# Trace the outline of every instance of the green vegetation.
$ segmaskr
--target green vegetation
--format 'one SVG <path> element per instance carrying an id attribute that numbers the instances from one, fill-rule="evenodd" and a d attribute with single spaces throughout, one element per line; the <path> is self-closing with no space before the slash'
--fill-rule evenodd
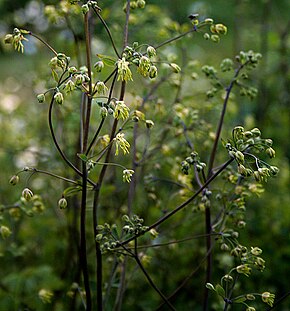
<path id="1" fill-rule="evenodd" d="M 2 25 L 0 88 L 0 165 L 1 173 L 0 196 L 0 251 L 1 257 L 0 310 L 204 310 L 289 310 L 288 260 L 290 255 L 289 236 L 289 123 L 289 46 L 287 16 L 289 5 L 286 1 L 225 1 L 154 1 L 26 1 L 0 2 Z"/>

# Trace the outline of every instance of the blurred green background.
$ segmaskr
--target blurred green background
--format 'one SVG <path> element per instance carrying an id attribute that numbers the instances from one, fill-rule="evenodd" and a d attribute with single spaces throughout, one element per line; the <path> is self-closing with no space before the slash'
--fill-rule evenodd
<path id="1" fill-rule="evenodd" d="M 247 204 L 247 226 L 241 235 L 241 241 L 262 248 L 267 267 L 262 275 L 256 275 L 245 282 L 245 286 L 251 289 L 270 290 L 280 297 L 290 291 L 289 279 L 290 271 L 290 216 L 289 169 L 290 141 L 289 137 L 290 71 L 289 33 L 290 27 L 289 17 L 290 5 L 288 0 L 232 0 L 202 1 L 148 0 L 146 9 L 140 13 L 133 13 L 128 40 L 157 44 L 178 33 L 183 25 L 189 25 L 188 14 L 198 13 L 200 17 L 209 17 L 228 26 L 228 34 L 216 45 L 203 40 L 202 36 L 185 38 L 182 42 L 166 47 L 162 52 L 165 58 L 170 54 L 178 55 L 176 63 L 189 72 L 188 62 L 193 61 L 199 65 L 208 64 L 218 67 L 223 58 L 235 56 L 240 50 L 260 52 L 263 56 L 261 63 L 255 71 L 251 83 L 259 89 L 257 97 L 252 100 L 237 96 L 226 120 L 228 129 L 237 124 L 243 124 L 246 128 L 259 127 L 265 137 L 273 138 L 276 155 L 273 163 L 281 169 L 279 175 L 265 185 L 265 192 L 258 198 L 251 197 Z M 32 38 L 25 46 L 26 52 L 22 56 L 3 44 L 5 33 L 11 33 L 14 27 L 28 29 L 42 36 L 58 50 L 70 55 L 75 55 L 72 33 L 66 29 L 65 21 L 61 19 L 52 25 L 43 13 L 44 6 L 59 3 L 59 1 L 0 1 L 0 175 L 0 205 L 8 206 L 18 200 L 27 180 L 13 188 L 8 182 L 10 177 L 25 166 L 33 166 L 62 173 L 64 168 L 51 142 L 46 119 L 46 105 L 37 104 L 36 95 L 41 92 L 52 82 L 48 80 L 49 69 L 47 65 L 52 55 Z M 73 220 L 69 221 L 56 207 L 56 203 L 61 194 L 63 183 L 36 175 L 32 182 L 33 189 L 42 195 L 47 210 L 34 217 L 22 217 L 18 221 L 3 214 L 2 222 L 10 226 L 15 232 L 12 240 L 0 241 L 0 310 L 66 310 L 63 295 L 64 288 L 69 288 L 67 266 L 71 258 L 65 258 L 67 242 L 74 239 L 70 226 Z M 124 24 L 123 1 L 98 1 L 119 48 L 122 44 L 122 36 L 118 35 Z M 77 115 L 71 107 L 65 112 L 70 115 L 63 127 L 58 129 L 61 141 L 70 156 L 74 156 Z M 96 37 L 92 44 L 97 53 L 112 55 L 104 29 L 98 23 L 95 27 Z M 152 310 L 149 302 L 146 308 L 147 287 L 145 283 L 133 294 L 140 297 L 140 306 L 132 306 L 134 298 L 128 294 L 127 310 Z M 41 304 L 33 291 L 41 287 L 53 289 L 59 299 L 55 301 L 53 307 Z M 194 96 L 198 96 L 197 105 L 204 105 L 205 116 L 210 103 L 205 102 L 203 94 L 208 85 L 202 80 L 193 90 L 188 84 L 185 93 L 192 90 Z M 176 252 L 163 268 L 181 273 L 179 266 L 186 267 L 189 263 Z M 178 302 L 179 309 L 186 307 L 199 310 L 196 304 L 182 304 L 189 296 L 199 298 L 191 291 L 199 285 L 197 279 Z M 71 21 L 75 36 L 81 44 L 84 39 L 83 31 L 75 17 Z M 165 101 L 172 102 L 171 89 L 168 85 L 159 91 Z M 155 272 L 159 283 L 171 286 L 171 281 L 164 279 L 164 274 Z M 276 309 L 283 311 L 290 310 L 290 297 Z M 140 79 L 140 92 L 128 89 L 131 96 L 144 95 L 143 85 Z M 163 261 L 162 255 L 156 255 L 155 269 L 159 270 L 158 261 Z M 108 200 L 111 187 L 104 188 L 104 197 Z M 211 111 L 210 118 L 213 123 L 218 117 Z M 165 193 L 172 189 L 164 186 L 160 191 Z M 183 59 L 181 51 L 186 51 Z M 169 166 L 163 170 L 171 171 Z M 156 123 L 153 112 L 151 117 Z M 78 57 L 72 57 L 76 63 Z M 215 130 L 215 123 L 210 131 Z M 148 204 L 141 201 L 141 206 Z M 186 255 L 184 248 L 181 254 Z"/>

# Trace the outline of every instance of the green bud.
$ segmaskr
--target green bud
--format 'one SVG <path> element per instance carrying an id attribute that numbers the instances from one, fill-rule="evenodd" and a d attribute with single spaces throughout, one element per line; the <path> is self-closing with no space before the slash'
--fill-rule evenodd
<path id="1" fill-rule="evenodd" d="M 61 92 L 57 92 L 54 96 L 54 99 L 57 104 L 62 105 L 64 98 L 63 99 L 63 94 Z"/>
<path id="2" fill-rule="evenodd" d="M 246 222 L 241 220 L 239 221 L 238 222 L 237 226 L 242 229 L 243 228 L 246 226 Z"/>
<path id="3" fill-rule="evenodd" d="M 58 201 L 58 207 L 61 209 L 65 209 L 67 206 L 67 201 L 64 197 L 62 198 Z"/>
<path id="4" fill-rule="evenodd" d="M 255 300 L 255 296 L 251 294 L 247 294 L 246 297 L 246 299 L 251 301 Z"/>
<path id="5" fill-rule="evenodd" d="M 81 74 L 77 74 L 75 77 L 75 84 L 78 86 L 82 85 L 82 84 L 85 80 L 84 76 Z"/>
<path id="6" fill-rule="evenodd" d="M 72 80 L 68 80 L 69 81 L 65 84 L 64 91 L 65 89 L 66 93 L 70 93 L 71 92 L 75 89 L 75 85 L 73 81 Z"/>
<path id="7" fill-rule="evenodd" d="M 214 42 L 217 43 L 219 43 L 220 39 L 221 38 L 217 35 L 211 35 L 210 39 Z"/>
<path id="8" fill-rule="evenodd" d="M 225 25 L 221 24 L 216 24 L 215 27 L 216 33 L 221 34 L 226 34 L 227 32 L 227 27 Z"/>
<path id="9" fill-rule="evenodd" d="M 152 46 L 148 46 L 147 49 L 147 54 L 149 58 L 156 56 L 156 51 L 154 47 Z"/>
<path id="10" fill-rule="evenodd" d="M 137 0 L 137 4 L 138 8 L 144 9 L 142 8 L 144 8 L 146 4 L 145 0 Z"/>
<path id="11" fill-rule="evenodd" d="M 260 137 L 261 135 L 261 131 L 257 128 L 255 128 L 251 130 L 251 133 L 256 137 Z"/>
<path id="12" fill-rule="evenodd" d="M 215 291 L 215 287 L 210 283 L 206 283 L 206 288 L 210 290 Z"/>
<path id="13" fill-rule="evenodd" d="M 100 110 L 100 114 L 102 118 L 103 118 L 107 117 L 108 113 L 108 111 L 106 107 L 101 107 Z"/>
<path id="14" fill-rule="evenodd" d="M 76 67 L 72 66 L 73 67 L 69 67 L 68 72 L 71 74 L 78 72 L 77 71 Z"/>
<path id="15" fill-rule="evenodd" d="M 156 78 L 158 73 L 157 71 L 157 67 L 153 65 L 154 66 L 150 66 L 149 74 L 149 78 L 154 79 L 152 78 Z"/>
<path id="16" fill-rule="evenodd" d="M 82 8 L 82 13 L 85 14 L 87 14 L 89 11 L 89 6 L 87 4 L 83 4 L 85 5 L 82 5 L 81 10 Z"/>
<path id="17" fill-rule="evenodd" d="M 19 180 L 19 176 L 17 175 L 15 175 L 11 177 L 9 181 L 10 184 L 14 186 L 14 185 L 18 184 Z"/>
<path id="18" fill-rule="evenodd" d="M 122 220 L 126 222 L 130 222 L 130 219 L 128 215 L 123 215 L 122 218 Z"/>
<path id="19" fill-rule="evenodd" d="M 273 176 L 277 175 L 279 171 L 278 167 L 274 166 L 270 166 L 269 171 L 270 169 L 270 174 Z"/>
<path id="20" fill-rule="evenodd" d="M 22 192 L 22 196 L 26 201 L 30 201 L 32 198 L 34 194 L 33 193 L 29 188 L 25 188 Z"/>
<path id="21" fill-rule="evenodd" d="M 231 59 L 227 58 L 225 59 L 221 62 L 220 67 L 223 72 L 229 71 L 233 69 L 233 61 Z"/>
<path id="22" fill-rule="evenodd" d="M 136 9 L 137 7 L 137 2 L 135 1 L 131 1 L 130 4 L 130 8 L 132 9 Z"/>
<path id="23" fill-rule="evenodd" d="M 95 68 L 97 72 L 101 72 L 103 70 L 104 66 L 104 65 L 103 61 L 99 61 L 94 64 L 94 68 Z"/>
<path id="24" fill-rule="evenodd" d="M 227 274 L 223 276 L 222 280 L 226 281 L 224 282 L 230 282 L 228 283 L 233 282 L 233 277 L 228 274 Z"/>
<path id="25" fill-rule="evenodd" d="M 154 126 L 154 122 L 151 120 L 146 120 L 145 123 L 146 123 L 146 127 L 149 129 L 153 127 Z"/>
<path id="26" fill-rule="evenodd" d="M 245 177 L 249 175 L 248 174 L 247 170 L 244 165 L 240 164 L 238 166 L 238 170 L 239 174 Z"/>
<path id="27" fill-rule="evenodd" d="M 210 35 L 208 33 L 204 33 L 204 36 L 203 34 L 204 39 L 209 40 L 210 39 Z"/>
<path id="28" fill-rule="evenodd" d="M 97 234 L 95 240 L 99 242 L 100 241 L 102 240 L 103 236 L 103 234 Z"/>
<path id="29" fill-rule="evenodd" d="M 240 151 L 236 151 L 235 154 L 235 158 L 239 164 L 243 164 L 244 162 L 244 154 Z"/>
<path id="30" fill-rule="evenodd" d="M 4 39 L 4 43 L 7 44 L 11 44 L 13 41 L 13 35 L 11 34 L 7 34 Z"/>
<path id="31" fill-rule="evenodd" d="M 12 233 L 10 229 L 6 226 L 1 225 L 0 229 L 0 233 L 3 239 L 5 239 L 9 237 Z"/>
<path id="32" fill-rule="evenodd" d="M 45 100 L 45 94 L 41 93 L 42 94 L 37 95 L 37 99 L 39 103 L 43 103 Z"/>
<path id="33" fill-rule="evenodd" d="M 171 63 L 170 66 L 172 68 L 173 72 L 178 73 L 182 70 L 181 69 L 177 64 L 173 63 Z"/>
<path id="34" fill-rule="evenodd" d="M 268 154 L 270 158 L 274 158 L 275 156 L 275 150 L 272 148 L 270 147 L 266 149 L 266 153 Z"/>
<path id="35" fill-rule="evenodd" d="M 213 19 L 210 18 L 206 18 L 204 21 L 204 23 L 209 24 L 213 24 L 214 20 L 213 22 Z"/>
<path id="36" fill-rule="evenodd" d="M 260 175 L 258 171 L 254 171 L 253 174 L 256 181 L 261 181 L 262 180 Z"/>

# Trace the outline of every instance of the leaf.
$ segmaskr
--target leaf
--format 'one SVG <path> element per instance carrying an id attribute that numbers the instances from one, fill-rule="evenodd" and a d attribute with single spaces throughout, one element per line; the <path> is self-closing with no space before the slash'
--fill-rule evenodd
<path id="1" fill-rule="evenodd" d="M 215 289 L 218 295 L 219 295 L 224 298 L 225 296 L 225 291 L 223 287 L 222 286 L 218 284 L 219 285 L 216 285 Z"/>
<path id="2" fill-rule="evenodd" d="M 98 57 L 103 61 L 105 65 L 112 67 L 114 67 L 116 63 L 117 59 L 114 58 L 114 57 L 101 54 L 97 54 L 97 58 Z"/>
<path id="3" fill-rule="evenodd" d="M 82 190 L 82 186 L 78 185 L 79 186 L 73 186 L 66 188 L 63 192 L 63 196 L 66 197 L 72 196 L 76 194 Z"/>
<path id="4" fill-rule="evenodd" d="M 82 154 L 78 153 L 77 155 L 83 162 L 87 162 L 88 161 L 88 157 L 84 154 Z"/>
<path id="5" fill-rule="evenodd" d="M 57 82 L 59 81 L 59 78 L 57 73 L 54 69 L 50 69 L 52 70 L 52 75 L 53 79 Z"/>
<path id="6" fill-rule="evenodd" d="M 248 299 L 244 296 L 242 297 L 240 297 L 236 299 L 234 299 L 232 300 L 236 303 L 241 303 L 247 300 Z"/>

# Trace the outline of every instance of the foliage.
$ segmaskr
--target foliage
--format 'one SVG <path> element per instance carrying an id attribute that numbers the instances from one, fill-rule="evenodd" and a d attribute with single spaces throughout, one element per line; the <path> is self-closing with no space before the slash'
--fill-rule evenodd
<path id="1" fill-rule="evenodd" d="M 29 2 L 45 13 L 38 18 L 46 24 L 41 33 L 37 33 L 37 22 L 27 22 L 5 35 L 4 42 L 17 52 L 28 53 L 14 58 L 29 59 L 29 53 L 41 52 L 35 73 L 28 70 L 22 96 L 33 104 L 18 108 L 19 98 L 13 96 L 9 114 L 3 109 L 4 122 L 1 126 L 7 135 L 2 137 L 7 153 L 3 162 L 16 173 L 8 180 L 15 190 L 4 188 L 1 209 L 1 245 L 3 273 L 0 284 L 1 308 L 31 310 L 157 310 L 165 309 L 226 310 L 254 310 L 265 306 L 276 307 L 274 297 L 287 293 L 287 280 L 276 280 L 277 267 L 265 264 L 269 261 L 285 264 L 279 249 L 270 257 L 273 240 L 267 226 L 272 225 L 275 237 L 279 237 L 287 224 L 287 164 L 280 155 L 273 165 L 274 155 L 283 153 L 283 146 L 272 147 L 272 129 L 258 130 L 251 116 L 255 109 L 245 112 L 254 101 L 259 108 L 258 85 L 265 67 L 262 55 L 251 50 L 239 52 L 233 57 L 228 53 L 211 58 L 226 41 L 231 28 L 207 16 L 201 7 L 200 15 L 193 13 L 179 22 L 169 18 L 162 4 L 139 0 L 125 2 L 123 6 L 115 1 L 63 1 L 52 3 Z M 7 84 L 7 93 L 19 88 L 16 81 L 3 76 Z M 265 119 L 258 117 L 257 121 L 263 126 L 267 120 L 275 121 L 270 112 Z M 29 99 L 31 88 L 35 91 L 34 100 Z M 270 211 L 271 220 L 265 220 L 266 211 Z M 270 189 L 275 183 L 279 196 Z M 290 254 L 288 245 L 284 255 Z M 204 49 L 199 54 L 193 50 Z M 285 216 L 280 223 L 279 215 Z"/>

